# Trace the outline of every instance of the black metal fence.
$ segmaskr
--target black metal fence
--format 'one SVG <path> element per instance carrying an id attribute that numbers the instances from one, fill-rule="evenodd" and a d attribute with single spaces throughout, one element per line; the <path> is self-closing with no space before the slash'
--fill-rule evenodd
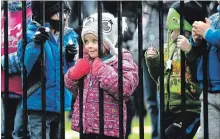
<path id="1" fill-rule="evenodd" d="M 137 0 L 137 9 L 138 43 L 138 56 L 139 64 L 138 62 L 139 72 L 139 85 L 140 91 L 139 96 L 141 101 L 139 103 L 140 112 L 139 123 L 139 129 L 140 139 L 144 139 L 144 127 L 143 104 L 143 67 L 142 63 L 143 55 L 143 39 L 142 16 L 142 2 Z M 119 60 L 118 69 L 119 76 L 118 80 L 120 85 L 119 86 L 119 98 L 120 102 L 119 109 L 119 122 L 120 131 L 119 138 L 123 139 L 123 96 L 123 87 L 122 56 L 122 2 L 118 0 L 117 4 L 118 24 L 118 56 Z M 61 107 L 60 111 L 61 133 L 61 138 L 65 139 L 64 99 L 64 85 L 63 62 L 63 55 L 62 53 L 64 24 L 63 13 L 63 4 L 64 3 L 60 2 L 60 20 L 60 37 L 60 74 L 61 72 L 60 79 L 60 97 Z M 8 30 L 7 26 L 9 21 L 8 16 L 8 2 L 4 0 L 4 51 L 5 59 L 4 63 L 5 71 L 5 98 L 5 113 L 7 116 L 8 110 L 8 94 L 9 90 L 8 87 L 9 83 L 8 78 L 9 78 L 8 69 Z M 45 61 L 45 57 L 44 48 L 41 44 L 41 68 L 42 94 L 42 109 L 43 113 L 42 120 L 42 138 L 46 139 L 46 108 L 45 81 Z M 164 53 L 163 48 L 164 41 L 163 12 L 163 1 L 158 1 L 159 9 L 159 26 L 160 61 L 160 68 L 161 66 L 160 76 L 164 77 L 164 72 L 163 68 L 164 66 L 163 57 Z M 207 84 L 207 68 L 208 67 L 204 66 L 204 87 L 203 91 L 204 99 L 204 133 L 205 139 L 208 139 L 208 119 L 207 96 L 208 87 Z M 27 93 L 27 72 L 23 64 L 23 110 L 24 134 L 27 135 Z M 182 106 L 183 118 L 186 109 L 185 106 L 185 64 L 185 59 L 184 52 L 181 52 L 181 76 L 182 80 L 181 85 Z M 98 0 L 98 24 L 99 28 L 98 33 L 99 55 L 101 58 L 102 46 L 102 15 L 101 17 L 102 9 L 102 2 Z M 27 42 L 26 33 L 27 26 L 26 25 L 26 1 L 23 1 L 22 4 L 22 23 L 23 31 L 22 29 L 23 38 L 22 36 L 23 44 L 23 51 L 24 53 Z M 100 88 L 99 96 L 99 100 L 100 128 L 100 139 L 103 139 L 104 132 L 103 99 L 103 92 Z M 162 93 L 160 95 L 160 127 L 161 133 L 160 138 L 162 139 L 165 137 L 164 132 L 165 128 L 164 127 L 165 112 L 164 111 L 164 94 Z M 80 93 L 80 137 L 82 137 L 83 131 L 82 113 L 83 109 L 83 95 L 84 94 Z M 81 13 L 82 7 L 82 2 L 78 1 L 78 5 L 79 27 L 78 33 L 81 34 L 82 20 L 83 18 Z M 41 3 L 42 18 L 43 26 L 45 22 L 45 15 L 42 13 L 45 13 L 45 3 L 43 0 Z M 5 138 L 8 138 L 10 133 L 7 131 L 8 125 L 8 119 L 5 115 Z M 182 36 L 184 33 L 184 27 L 183 18 L 182 14 L 181 15 L 180 26 Z M 165 78 L 160 78 L 161 85 L 160 88 L 161 93 L 164 89 L 164 79 Z M 82 93 L 83 89 L 83 80 L 80 80 L 79 89 Z M 180 2 L 181 8 L 181 13 L 183 13 L 184 9 L 184 2 L 182 1 Z M 83 57 L 83 51 L 81 46 L 79 49 L 79 57 Z M 79 46 L 83 45 L 82 44 L 81 39 L 79 39 Z M 207 60 L 205 60 L 203 65 L 207 65 Z M 207 59 L 207 55 L 204 54 L 204 59 Z M 183 125 L 184 129 L 187 128 Z M 205 54 L 208 52 L 203 52 Z"/>

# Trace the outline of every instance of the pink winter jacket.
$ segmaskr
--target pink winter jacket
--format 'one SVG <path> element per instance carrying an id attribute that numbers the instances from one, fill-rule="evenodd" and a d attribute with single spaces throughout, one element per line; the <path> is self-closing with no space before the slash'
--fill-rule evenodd
<path id="1" fill-rule="evenodd" d="M 114 56 L 104 61 L 103 60 L 103 64 L 95 76 L 90 73 L 84 78 L 83 106 L 83 133 L 86 134 L 91 133 L 95 134 L 99 134 L 99 83 L 100 81 L 100 86 L 104 91 L 104 134 L 107 136 L 119 137 L 119 99 L 118 94 L 119 96 L 118 85 L 118 60 L 117 56 Z M 139 79 L 138 76 L 138 67 L 134 62 L 131 55 L 127 50 L 123 50 L 123 87 L 124 91 L 123 96 L 123 117 L 124 137 L 126 132 L 127 112 L 125 101 L 127 101 L 134 91 L 138 84 Z M 76 101 L 74 105 L 74 111 L 72 117 L 72 129 L 78 131 L 80 130 L 79 119 L 79 107 L 78 82 L 72 80 L 68 75 L 68 71 L 65 76 L 65 83 L 66 87 L 70 89 L 73 93 L 73 94 L 77 96 Z M 88 58 L 90 64 L 92 64 L 92 60 Z"/>

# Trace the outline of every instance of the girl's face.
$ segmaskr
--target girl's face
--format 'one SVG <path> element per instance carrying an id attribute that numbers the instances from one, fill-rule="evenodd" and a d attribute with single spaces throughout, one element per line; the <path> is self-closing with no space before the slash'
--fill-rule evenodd
<path id="1" fill-rule="evenodd" d="M 98 57 L 98 38 L 94 35 L 90 33 L 89 33 L 85 35 L 84 38 L 84 46 L 86 51 L 89 55 L 91 58 L 95 58 Z M 102 52 L 103 56 L 107 54 L 108 52 L 108 51 L 104 46 L 103 49 L 103 54 Z"/>

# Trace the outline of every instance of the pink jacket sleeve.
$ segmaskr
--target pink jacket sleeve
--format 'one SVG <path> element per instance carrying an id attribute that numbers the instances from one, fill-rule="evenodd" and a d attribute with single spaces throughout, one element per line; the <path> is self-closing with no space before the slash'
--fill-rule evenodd
<path id="1" fill-rule="evenodd" d="M 131 96 L 134 91 L 138 85 L 139 80 L 138 73 L 138 68 L 136 64 L 134 62 L 130 53 L 124 53 L 123 58 L 123 92 L 124 100 L 128 100 L 129 96 Z M 103 64 L 101 68 L 99 70 L 96 76 L 99 81 L 100 81 L 100 87 L 109 93 L 113 96 L 118 100 L 119 97 L 118 96 L 119 93 L 118 88 L 118 61 L 113 67 L 109 65 L 105 64 Z"/>
<path id="2" fill-rule="evenodd" d="M 78 81 L 76 81 L 72 80 L 69 76 L 69 70 L 68 70 L 64 77 L 65 86 L 69 89 L 70 89 L 71 92 L 75 95 L 79 94 L 78 93 Z M 73 68 L 75 67 L 70 67 Z"/>

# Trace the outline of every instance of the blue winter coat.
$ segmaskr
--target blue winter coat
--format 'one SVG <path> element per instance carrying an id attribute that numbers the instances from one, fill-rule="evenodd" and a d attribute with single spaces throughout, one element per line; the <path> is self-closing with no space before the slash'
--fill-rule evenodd
<path id="1" fill-rule="evenodd" d="M 208 91 L 211 92 L 219 92 L 220 90 L 220 5 L 218 9 L 219 12 L 215 14 L 210 17 L 209 18 L 212 24 L 211 23 L 211 28 L 208 29 L 205 33 L 205 40 L 207 41 L 208 59 Z M 201 88 L 203 88 L 203 56 L 200 55 L 197 60 L 197 79 L 200 83 Z M 191 38 L 191 42 L 192 46 L 197 47 L 199 47 L 198 43 L 197 45 Z"/>
<path id="2" fill-rule="evenodd" d="M 44 45 L 45 55 L 45 68 L 46 70 L 45 74 L 46 78 L 46 111 L 56 112 L 60 112 L 60 50 L 59 37 L 57 41 L 56 40 L 52 34 L 50 34 L 50 38 L 46 41 Z M 40 57 L 40 45 L 35 44 L 33 40 L 35 33 L 39 26 L 38 26 L 33 22 L 28 25 L 27 30 L 27 44 L 24 55 L 24 64 L 27 70 L 27 71 L 28 76 L 30 76 L 38 78 L 41 68 L 40 63 L 39 65 Z M 27 100 L 27 106 L 28 110 L 40 110 L 42 109 L 41 100 L 41 87 L 40 87 L 29 96 Z M 64 45 L 63 50 L 64 50 L 69 40 L 72 40 L 76 47 L 78 47 L 78 43 L 77 41 L 78 35 L 70 28 L 66 27 L 64 31 Z M 66 88 L 65 87 L 64 94 L 65 92 L 64 98 L 65 96 L 65 105 L 64 103 L 65 110 L 69 110 L 71 109 L 71 105 L 72 95 L 70 91 Z M 66 60 L 64 51 L 63 51 L 64 55 L 64 72 L 65 74 L 68 69 L 68 68 L 74 65 L 74 61 L 70 63 L 69 64 Z M 18 55 L 20 60 L 22 61 L 22 55 L 23 57 L 22 50 L 22 43 L 20 42 L 18 46 Z M 33 78 L 29 80 L 28 79 L 28 84 L 31 84 Z"/>

